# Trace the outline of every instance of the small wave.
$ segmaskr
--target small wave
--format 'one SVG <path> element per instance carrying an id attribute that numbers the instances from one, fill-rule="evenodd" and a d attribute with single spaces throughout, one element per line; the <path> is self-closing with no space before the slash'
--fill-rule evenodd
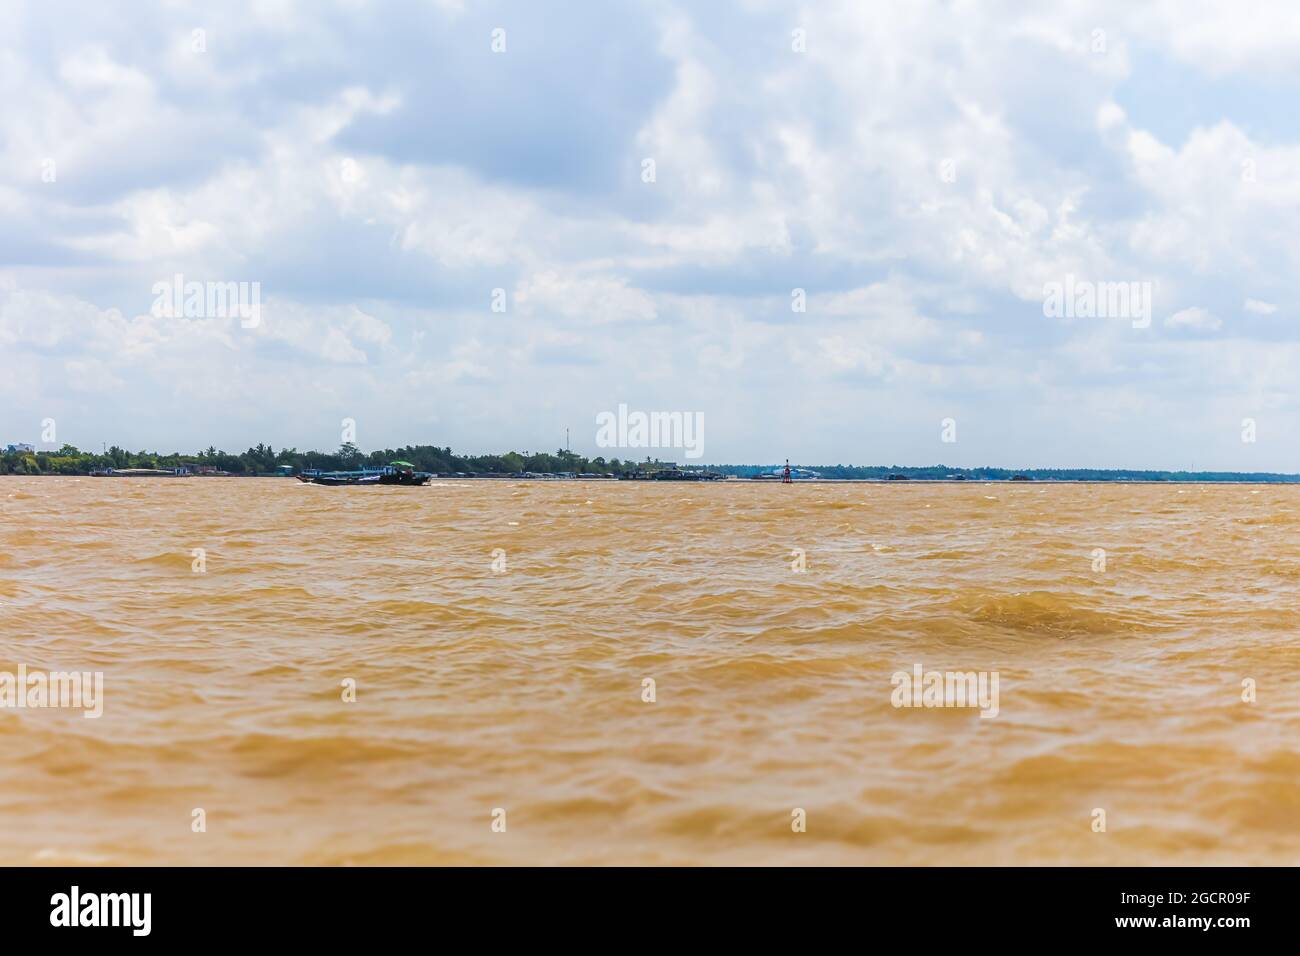
<path id="1" fill-rule="evenodd" d="M 946 604 L 951 610 L 977 623 L 1015 631 L 1059 636 L 1119 634 L 1143 630 L 1144 626 L 1132 618 L 1102 610 L 1081 594 L 1072 592 L 1028 591 L 1030 592 L 964 594 Z"/>

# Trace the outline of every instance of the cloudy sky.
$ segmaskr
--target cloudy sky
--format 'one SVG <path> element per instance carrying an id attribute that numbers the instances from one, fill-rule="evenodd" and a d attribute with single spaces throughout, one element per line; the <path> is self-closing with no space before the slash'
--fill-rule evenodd
<path id="1" fill-rule="evenodd" d="M 554 450 L 570 428 L 574 450 L 596 454 L 596 415 L 618 407 L 704 414 L 704 461 L 1207 468 L 1300 470 L 1298 287 L 1300 280 L 1300 8 L 1294 3 L 1054 2 L 1051 12 L 1015 2 L 652 3 L 260 0 L 216 3 L 4 1 L 0 16 L 0 442 L 39 441 L 42 419 L 55 420 L 58 443 L 158 448 L 337 447 L 347 417 L 363 449 L 426 442 L 465 451 Z M 1150 322 L 1129 316 L 1045 315 L 1046 289 L 1066 283 L 1150 283 Z M 258 283 L 260 316 L 159 314 L 156 289 L 180 274 L 187 283 Z"/>

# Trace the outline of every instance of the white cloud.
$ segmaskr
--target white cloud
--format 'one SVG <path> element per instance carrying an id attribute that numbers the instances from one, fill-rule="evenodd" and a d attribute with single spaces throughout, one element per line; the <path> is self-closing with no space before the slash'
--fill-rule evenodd
<path id="1" fill-rule="evenodd" d="M 1192 10 L 1178 0 L 1162 0 L 1152 5 L 1144 4 L 1135 9 L 1136 24 L 1144 28 L 1142 33 L 1163 38 L 1174 54 L 1189 65 L 1216 77 L 1237 72 L 1286 71 L 1300 66 L 1300 37 L 1296 32 L 1296 7 L 1287 0 L 1263 0 L 1250 6 L 1248 10 L 1229 2 L 1201 3 Z"/>
<path id="2" fill-rule="evenodd" d="M 1205 309 L 1198 307 L 1191 307 L 1172 314 L 1165 319 L 1164 326 L 1172 328 L 1186 328 L 1202 330 L 1218 330 L 1222 324 L 1220 320 Z"/>
<path id="3" fill-rule="evenodd" d="M 552 314 L 593 324 L 627 321 L 649 321 L 658 317 L 653 298 L 642 290 L 629 286 L 625 280 L 606 276 L 590 276 L 564 275 L 552 270 L 531 274 L 521 282 L 515 294 L 515 302 L 522 315 Z"/>

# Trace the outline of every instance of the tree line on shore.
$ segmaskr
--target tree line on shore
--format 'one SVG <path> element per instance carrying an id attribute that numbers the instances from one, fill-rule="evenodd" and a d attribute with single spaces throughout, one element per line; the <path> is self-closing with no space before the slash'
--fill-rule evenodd
<path id="1" fill-rule="evenodd" d="M 409 461 L 418 470 L 444 475 L 513 475 L 526 472 L 618 475 L 673 467 L 711 471 L 719 474 L 749 477 L 780 471 L 779 465 L 676 465 L 647 457 L 643 460 L 598 457 L 590 458 L 562 449 L 552 453 L 517 452 L 489 455 L 455 455 L 449 447 L 418 445 L 364 452 L 349 442 L 334 452 L 306 451 L 260 444 L 241 453 L 229 453 L 212 447 L 194 454 L 132 451 L 113 446 L 101 453 L 86 452 L 66 444 L 56 450 L 0 451 L 0 475 L 84 475 L 99 469 L 200 467 L 234 475 L 266 475 L 307 470 L 340 471 L 382 467 L 396 460 Z M 821 478 L 876 479 L 904 476 L 915 481 L 961 478 L 972 480 L 1007 480 L 1020 476 L 1035 480 L 1115 481 L 1238 481 L 1286 483 L 1300 482 L 1300 475 L 1266 472 L 1181 471 L 1073 468 L 1015 470 L 997 467 L 960 468 L 941 465 L 912 467 L 898 466 L 863 466 L 839 464 L 807 467 Z"/>
<path id="2" fill-rule="evenodd" d="M 295 472 L 311 469 L 342 471 L 381 467 L 397 460 L 408 461 L 419 471 L 450 475 L 517 474 L 521 472 L 597 474 L 618 474 L 641 470 L 657 470 L 666 464 L 648 457 L 642 462 L 601 457 L 589 458 L 562 449 L 553 453 L 513 452 L 497 455 L 459 456 L 448 447 L 412 445 L 366 453 L 348 442 L 334 452 L 300 451 L 295 448 L 276 449 L 261 443 L 241 453 L 229 453 L 212 447 L 194 454 L 132 451 L 113 446 L 101 453 L 87 452 L 66 444 L 56 450 L 14 451 L 0 452 L 0 474 L 62 475 L 85 475 L 94 470 L 136 468 L 175 468 L 183 466 L 216 470 L 234 475 L 266 475 L 282 473 L 285 465 Z"/>

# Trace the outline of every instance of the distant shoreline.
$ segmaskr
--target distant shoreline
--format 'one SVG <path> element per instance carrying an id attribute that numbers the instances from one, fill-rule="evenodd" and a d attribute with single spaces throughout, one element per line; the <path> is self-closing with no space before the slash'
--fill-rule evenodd
<path id="1" fill-rule="evenodd" d="M 971 485 L 1055 486 L 1064 485 L 1111 485 L 1134 486 L 1207 485 L 1259 486 L 1300 485 L 1300 476 L 1278 479 L 1228 478 L 1133 479 L 1121 478 L 1060 479 L 1056 478 L 1018 480 L 1007 478 L 910 478 L 903 481 L 886 478 L 799 478 L 788 483 L 794 485 L 859 484 L 894 486 Z M 434 475 L 431 483 L 452 482 L 571 482 L 622 483 L 630 480 L 608 475 L 586 475 L 570 477 L 529 475 Z M 273 474 L 182 475 L 170 476 L 96 476 L 88 474 L 0 474 L 0 478 L 116 478 L 120 480 L 151 481 L 166 481 L 186 479 L 207 481 L 228 479 L 241 480 L 282 480 L 295 477 Z M 765 486 L 784 484 L 780 480 L 730 476 L 712 480 L 684 479 L 687 483 L 736 486 L 741 485 Z M 682 480 L 667 480 L 659 481 L 636 479 L 632 483 L 650 485 L 677 484 Z"/>
<path id="2" fill-rule="evenodd" d="M 756 483 L 779 481 L 786 464 L 703 464 L 634 457 L 642 449 L 609 449 L 631 457 L 587 457 L 565 449 L 543 452 L 461 455 L 437 445 L 411 445 L 365 452 L 349 441 L 333 452 L 272 447 L 262 443 L 236 454 L 212 447 L 195 453 L 132 451 L 111 445 L 98 454 L 66 444 L 56 449 L 39 449 L 29 445 L 0 447 L 0 475 L 90 475 L 96 471 L 137 469 L 184 470 L 197 473 L 190 477 L 271 477 L 316 471 L 341 472 L 387 468 L 392 462 L 447 480 L 492 478 L 522 480 L 608 479 L 708 480 L 757 479 Z M 1133 468 L 1007 468 L 996 466 L 962 467 L 943 465 L 789 465 L 793 481 L 891 483 L 1035 482 L 1039 483 L 1138 484 L 1300 484 L 1300 474 L 1259 471 L 1192 471 Z"/>

